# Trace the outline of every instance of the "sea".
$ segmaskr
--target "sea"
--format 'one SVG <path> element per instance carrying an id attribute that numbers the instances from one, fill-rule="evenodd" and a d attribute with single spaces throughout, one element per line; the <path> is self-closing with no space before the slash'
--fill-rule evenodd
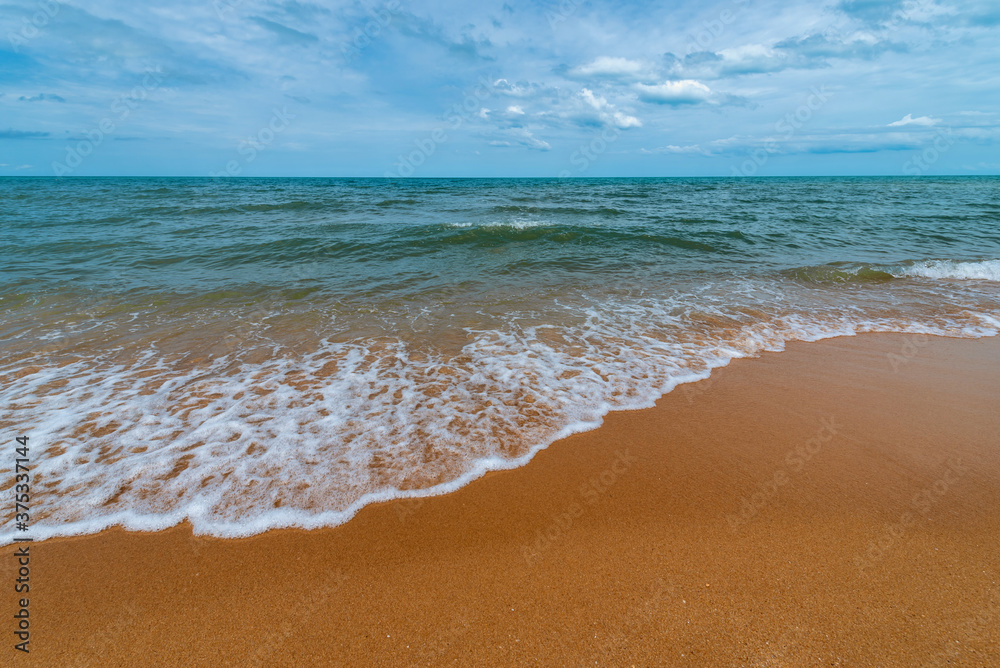
<path id="1" fill-rule="evenodd" d="M 13 495 L 16 437 L 30 439 L 30 530 L 35 539 L 93 533 L 115 524 L 131 530 L 158 530 L 188 521 L 197 534 L 237 538 L 281 527 L 314 528 L 342 524 L 371 502 L 448 493 L 492 470 L 520 467 L 558 438 L 598 427 L 609 412 L 645 408 L 680 385 L 703 379 L 732 360 L 784 349 L 787 343 L 870 332 L 900 332 L 957 337 L 995 336 L 1000 328 L 1000 177 L 414 179 L 0 178 L 0 490 Z M 9 543 L 20 533 L 11 511 L 0 526 L 0 543 Z"/>

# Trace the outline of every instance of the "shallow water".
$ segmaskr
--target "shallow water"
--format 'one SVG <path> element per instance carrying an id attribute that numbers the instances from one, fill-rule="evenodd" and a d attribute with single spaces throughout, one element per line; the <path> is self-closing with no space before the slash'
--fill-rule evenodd
<path id="1" fill-rule="evenodd" d="M 868 331 L 906 331 L 965 336 L 995 335 L 1000 327 L 1000 178 L 657 179 L 517 180 L 249 179 L 0 179 L 0 232 L 4 258 L 0 297 L 0 424 L 6 433 L 31 436 L 34 469 L 33 522 L 36 537 L 92 532 L 116 522 L 135 529 L 161 528 L 189 518 L 197 531 L 232 537 L 280 526 L 319 526 L 343 522 L 371 500 L 451 490 L 489 469 L 516 466 L 559 436 L 596 426 L 607 411 L 648 406 L 666 391 L 734 358 L 782 348 L 785 342 Z M 12 519 L 0 539 L 13 539 Z"/>

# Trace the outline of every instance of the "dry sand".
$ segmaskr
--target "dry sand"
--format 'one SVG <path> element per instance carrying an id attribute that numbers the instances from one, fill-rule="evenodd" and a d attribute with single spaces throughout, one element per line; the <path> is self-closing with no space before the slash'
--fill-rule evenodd
<path id="1" fill-rule="evenodd" d="M 162 665 L 791 665 L 1000 665 L 1000 339 L 964 340 L 891 335 L 864 336 L 790 345 L 786 352 L 735 362 L 703 382 L 679 388 L 648 410 L 611 414 L 601 429 L 557 442 L 522 469 L 489 475 L 450 495 L 367 507 L 345 526 L 315 531 L 282 530 L 239 541 L 194 537 L 186 525 L 152 535 L 112 530 L 92 536 L 32 544 L 31 655 L 13 651 L 14 546 L 0 548 L 4 665 L 75 666 Z"/>

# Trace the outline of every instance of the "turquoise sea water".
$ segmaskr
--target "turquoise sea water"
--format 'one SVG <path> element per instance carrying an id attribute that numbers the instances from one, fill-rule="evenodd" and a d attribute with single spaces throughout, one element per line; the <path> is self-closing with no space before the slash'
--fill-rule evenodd
<path id="1" fill-rule="evenodd" d="M 489 469 L 519 465 L 558 436 L 596 426 L 607 411 L 646 406 L 679 383 L 705 376 L 712 367 L 796 340 L 869 331 L 904 331 L 966 336 L 995 335 L 1000 327 L 1000 178 L 593 179 L 121 179 L 0 179 L 0 246 L 0 427 L 30 434 L 37 449 L 36 527 L 42 536 L 95 531 L 114 522 L 136 529 L 166 527 L 187 517 L 200 532 L 239 536 L 277 526 L 316 526 L 343 522 L 370 500 L 451 490 Z"/>

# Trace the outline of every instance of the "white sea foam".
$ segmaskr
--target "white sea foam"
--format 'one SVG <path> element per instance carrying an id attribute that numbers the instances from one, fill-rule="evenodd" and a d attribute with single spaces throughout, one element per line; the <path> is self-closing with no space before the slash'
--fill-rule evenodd
<path id="1" fill-rule="evenodd" d="M 230 537 L 250 535 L 278 527 L 315 528 L 343 523 L 370 502 L 451 492 L 488 471 L 522 466 L 540 449 L 571 433 L 596 428 L 609 411 L 647 407 L 679 384 L 703 378 L 732 359 L 783 349 L 787 342 L 877 331 L 904 331 L 961 336 L 995 335 L 1000 327 L 995 311 L 915 319 L 866 315 L 853 307 L 743 314 L 704 297 L 696 304 L 662 295 L 655 299 L 609 299 L 567 308 L 566 324 L 466 330 L 468 343 L 451 355 L 397 337 L 320 344 L 308 354 L 285 349 L 240 351 L 198 363 L 150 350 L 126 363 L 100 356 L 68 363 L 0 369 L 0 418 L 29 434 L 33 448 L 33 535 L 36 539 L 96 532 L 113 524 L 136 530 L 157 530 L 189 519 L 197 533 Z M 11 520 L 0 531 L 0 543 L 10 543 L 16 533 Z M 767 287 L 733 286 L 749 294 Z M 778 298 L 764 294 L 762 304 Z"/>
<path id="2" fill-rule="evenodd" d="M 1000 260 L 969 261 L 933 260 L 920 262 L 905 266 L 892 272 L 897 276 L 930 278 L 935 279 L 951 279 L 1000 281 Z"/>
<path id="3" fill-rule="evenodd" d="M 447 226 L 457 228 L 512 229 L 521 230 L 553 224 L 549 221 L 522 217 L 515 217 L 481 222 L 470 222 L 452 223 Z"/>

